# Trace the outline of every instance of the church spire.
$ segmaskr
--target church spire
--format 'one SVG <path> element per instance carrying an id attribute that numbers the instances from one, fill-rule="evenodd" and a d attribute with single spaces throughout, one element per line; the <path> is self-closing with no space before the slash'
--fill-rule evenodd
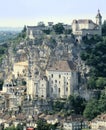
<path id="1" fill-rule="evenodd" d="M 101 13 L 100 15 L 100 10 L 98 8 L 98 12 L 96 18 L 102 18 Z"/>
<path id="2" fill-rule="evenodd" d="M 96 24 L 100 26 L 102 23 L 102 17 L 100 13 L 100 10 L 98 8 L 98 12 L 96 16 Z"/>

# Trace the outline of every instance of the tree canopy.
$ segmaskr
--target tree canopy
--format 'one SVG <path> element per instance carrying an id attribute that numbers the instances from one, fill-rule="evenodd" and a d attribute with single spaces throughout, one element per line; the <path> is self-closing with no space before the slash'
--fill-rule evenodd
<path id="1" fill-rule="evenodd" d="M 63 24 L 61 23 L 57 23 L 59 24 L 55 24 L 53 27 L 54 30 L 56 34 L 63 34 L 64 30 Z"/>
<path id="2" fill-rule="evenodd" d="M 93 36 L 89 39 L 87 36 L 83 38 L 83 46 L 86 48 L 82 50 L 81 55 L 82 60 L 84 60 L 87 65 L 91 67 L 89 75 L 90 77 L 88 81 L 88 87 L 91 88 L 104 89 L 106 85 L 105 81 L 106 79 L 106 37 L 98 36 Z"/>
<path id="3" fill-rule="evenodd" d="M 102 35 L 105 36 L 106 36 L 106 20 L 105 20 L 102 26 Z"/>
<path id="4" fill-rule="evenodd" d="M 106 93 L 104 90 L 101 94 L 99 99 L 98 100 L 96 99 L 92 99 L 89 101 L 88 102 L 83 113 L 83 114 L 87 119 L 91 120 L 97 116 L 98 115 L 102 113 L 106 113 Z"/>

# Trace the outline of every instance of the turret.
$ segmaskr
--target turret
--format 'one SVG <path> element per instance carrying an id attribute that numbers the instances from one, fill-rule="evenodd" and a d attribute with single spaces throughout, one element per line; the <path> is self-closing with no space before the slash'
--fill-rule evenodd
<path id="1" fill-rule="evenodd" d="M 78 21 L 77 20 L 73 20 L 72 25 L 72 30 L 73 34 L 77 33 L 75 32 L 78 31 Z"/>
<path id="2" fill-rule="evenodd" d="M 98 14 L 96 16 L 96 24 L 100 26 L 102 25 L 102 17 L 100 13 L 100 10 L 98 10 Z"/>

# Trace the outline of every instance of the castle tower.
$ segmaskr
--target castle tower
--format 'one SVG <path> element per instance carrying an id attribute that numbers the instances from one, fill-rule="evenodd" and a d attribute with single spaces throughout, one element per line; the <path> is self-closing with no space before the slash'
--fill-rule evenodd
<path id="1" fill-rule="evenodd" d="M 100 13 L 100 10 L 98 10 L 98 14 L 96 16 L 96 24 L 100 26 L 101 28 L 102 22 L 102 17 Z"/>
<path id="2" fill-rule="evenodd" d="M 72 30 L 73 34 L 77 33 L 75 32 L 78 31 L 79 27 L 78 29 L 78 21 L 77 20 L 73 20 L 72 25 Z"/>

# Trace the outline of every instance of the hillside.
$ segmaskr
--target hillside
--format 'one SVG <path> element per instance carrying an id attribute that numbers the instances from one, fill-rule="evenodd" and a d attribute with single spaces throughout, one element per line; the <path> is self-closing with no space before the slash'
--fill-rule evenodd
<path id="1" fill-rule="evenodd" d="M 50 32 L 45 32 L 41 35 L 37 36 L 37 38 L 33 39 L 32 40 L 27 37 L 26 36 L 26 29 L 24 28 L 22 32 L 15 38 L 7 43 L 8 46 L 1 46 L 1 54 L 5 55 L 5 59 L 4 57 L 1 61 L 2 71 L 4 71 L 5 79 L 4 77 L 4 82 L 9 81 L 17 84 L 18 86 L 18 82 L 27 84 L 27 80 L 25 79 L 31 79 L 37 82 L 41 77 L 45 76 L 45 72 L 47 68 L 48 64 L 50 66 L 55 62 L 61 60 L 69 60 L 73 62 L 76 66 L 76 70 L 78 73 L 78 86 L 74 86 L 77 88 L 74 92 L 65 102 L 60 100 L 57 101 L 52 104 L 53 110 L 51 113 L 57 113 L 59 112 L 64 115 L 69 115 L 73 113 L 76 114 L 81 114 L 88 118 L 90 120 L 92 119 L 99 114 L 106 112 L 106 92 L 105 94 L 106 86 L 106 37 L 104 36 L 99 36 L 83 37 L 82 41 L 80 41 L 80 43 L 76 40 L 75 36 L 71 34 L 71 32 L 67 34 L 64 30 L 64 28 L 61 28 L 61 31 L 57 31 L 56 28 Z M 28 72 L 23 75 L 20 75 L 19 79 L 17 78 L 12 78 L 13 68 L 14 64 L 19 62 L 20 63 L 28 61 Z M 90 114 L 91 112 L 92 110 L 92 114 Z M 26 76 L 27 78 L 23 77 Z"/>

